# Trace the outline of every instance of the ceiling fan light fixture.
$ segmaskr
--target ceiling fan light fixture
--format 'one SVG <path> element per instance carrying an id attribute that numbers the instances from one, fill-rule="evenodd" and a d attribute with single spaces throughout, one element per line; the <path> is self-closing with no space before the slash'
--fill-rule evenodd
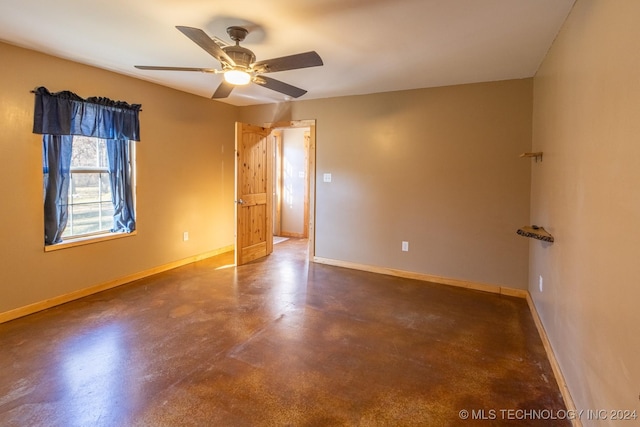
<path id="1" fill-rule="evenodd" d="M 224 78 L 212 96 L 212 99 L 220 99 L 229 97 L 235 86 L 254 83 L 263 87 L 283 94 L 290 98 L 297 98 L 303 95 L 308 91 L 266 76 L 261 74 L 320 66 L 324 63 L 317 53 L 312 51 L 265 60 L 256 62 L 256 57 L 252 51 L 240 45 L 248 33 L 247 29 L 240 27 L 227 27 L 227 32 L 232 40 L 236 42 L 235 45 L 228 45 L 224 42 L 220 43 L 208 36 L 202 29 L 177 25 L 176 28 L 218 61 L 222 69 L 187 67 L 159 66 L 135 66 L 136 68 L 146 70 L 187 71 L 222 74 Z"/>
<path id="2" fill-rule="evenodd" d="M 251 75 L 245 71 L 234 69 L 225 71 L 224 76 L 225 81 L 231 84 L 238 85 L 244 85 L 248 84 L 251 80 Z"/>

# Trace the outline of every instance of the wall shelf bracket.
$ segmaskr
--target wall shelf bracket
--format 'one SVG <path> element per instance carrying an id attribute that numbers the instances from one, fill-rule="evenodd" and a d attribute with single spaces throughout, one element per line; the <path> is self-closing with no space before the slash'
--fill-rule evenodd
<path id="1" fill-rule="evenodd" d="M 541 163 L 542 162 L 543 156 L 543 152 L 524 152 L 526 153 L 522 153 L 519 157 L 524 158 L 524 157 L 535 158 L 536 162 L 537 163 L 539 159 Z"/>
<path id="2" fill-rule="evenodd" d="M 522 236 L 553 243 L 555 238 L 543 228 L 536 225 L 532 225 L 530 226 L 523 226 L 517 230 L 517 234 Z"/>

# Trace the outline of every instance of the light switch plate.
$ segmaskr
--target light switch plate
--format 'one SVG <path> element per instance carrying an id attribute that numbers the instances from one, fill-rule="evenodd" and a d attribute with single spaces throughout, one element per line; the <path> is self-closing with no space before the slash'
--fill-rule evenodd
<path id="1" fill-rule="evenodd" d="M 332 174 L 330 173 L 324 173 L 323 177 L 323 181 L 329 183 L 327 182 L 332 182 Z"/>

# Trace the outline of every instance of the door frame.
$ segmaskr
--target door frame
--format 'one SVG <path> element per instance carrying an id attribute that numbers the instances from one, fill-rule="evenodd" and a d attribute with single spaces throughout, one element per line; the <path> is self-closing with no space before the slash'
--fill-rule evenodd
<path id="1" fill-rule="evenodd" d="M 282 166 L 283 150 L 283 132 L 279 129 L 275 129 L 271 132 L 274 139 L 274 162 L 273 160 L 274 168 L 274 195 L 273 199 L 274 211 L 274 223 L 273 232 L 274 236 L 281 236 L 281 216 L 283 180 Z"/>
<path id="2" fill-rule="evenodd" d="M 309 142 L 308 151 L 306 184 L 308 187 L 308 217 L 306 220 L 306 225 L 308 228 L 308 256 L 311 261 L 315 256 L 315 213 L 316 199 L 315 195 L 316 191 L 316 119 L 310 119 L 308 120 L 301 120 L 285 121 L 269 123 L 263 123 L 262 127 L 274 129 L 277 128 L 309 128 Z"/>

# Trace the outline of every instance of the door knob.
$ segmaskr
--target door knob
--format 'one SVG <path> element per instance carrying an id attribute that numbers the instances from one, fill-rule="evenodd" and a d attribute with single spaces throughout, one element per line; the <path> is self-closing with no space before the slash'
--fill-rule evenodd
<path id="1" fill-rule="evenodd" d="M 245 203 L 243 199 L 238 199 L 237 203 L 241 205 L 243 205 Z"/>

